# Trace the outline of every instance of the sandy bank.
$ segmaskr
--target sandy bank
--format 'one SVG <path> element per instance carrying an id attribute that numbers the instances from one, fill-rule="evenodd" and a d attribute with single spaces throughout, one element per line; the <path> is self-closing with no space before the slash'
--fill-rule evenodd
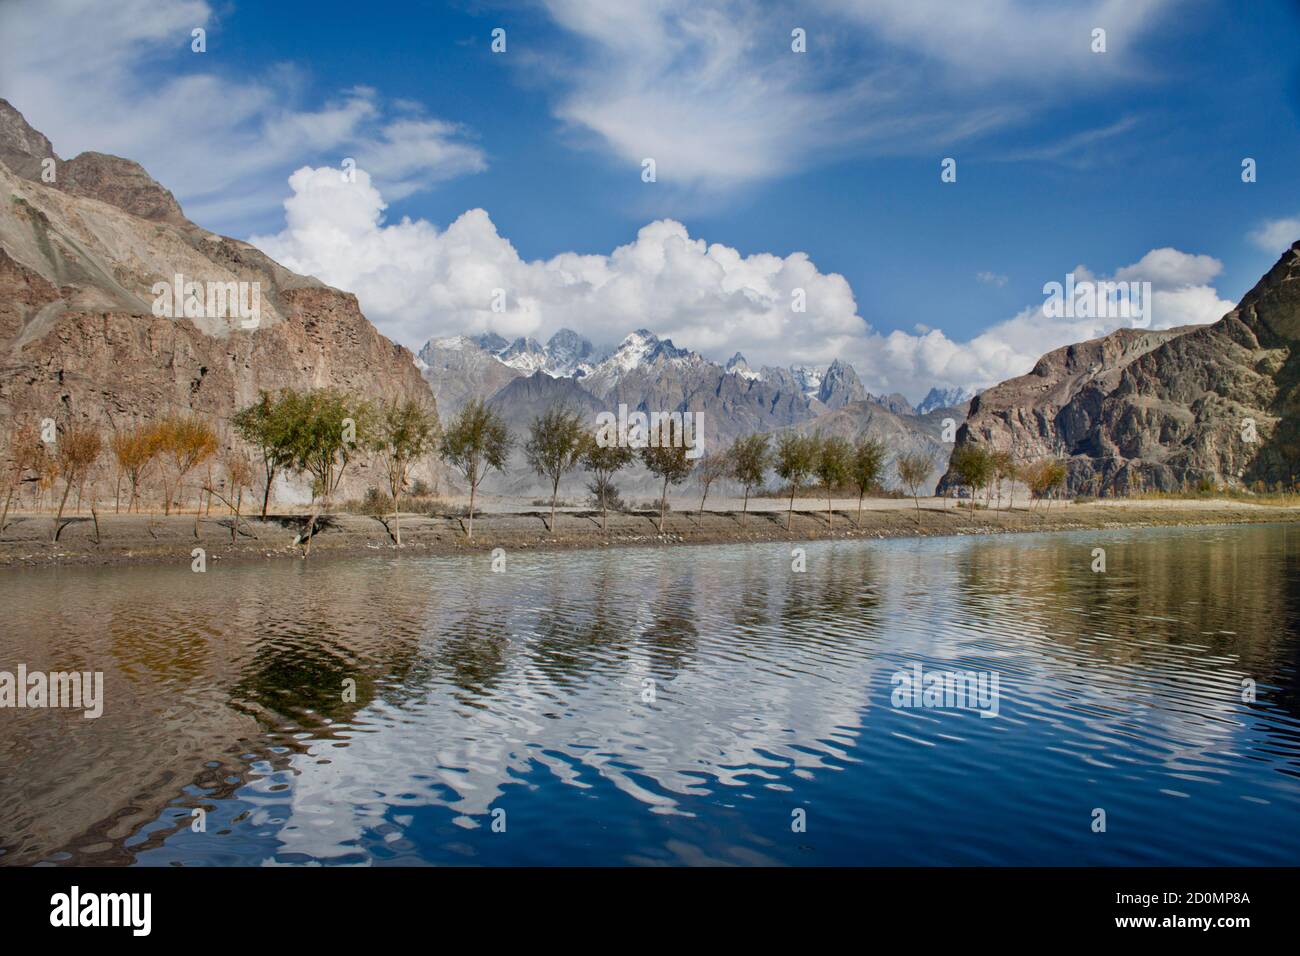
<path id="1" fill-rule="evenodd" d="M 464 519 L 449 515 L 402 515 L 403 554 L 453 554 L 508 549 L 707 544 L 756 541 L 876 538 L 1300 521 L 1300 510 L 1221 500 L 1108 501 L 995 511 L 957 509 L 941 499 L 922 499 L 919 519 L 912 501 L 878 500 L 865 503 L 860 527 L 856 521 L 856 502 L 836 501 L 832 521 L 823 502 L 798 500 L 791 530 L 786 532 L 785 502 L 763 499 L 750 502 L 750 514 L 743 524 L 738 502 L 724 497 L 697 514 L 698 499 L 676 501 L 660 535 L 655 512 L 610 513 L 607 531 L 601 531 L 599 511 L 569 508 L 559 513 L 554 534 L 547 527 L 548 511 L 517 501 L 489 501 L 475 520 L 473 540 L 467 538 Z M 53 515 L 24 513 L 12 517 L 0 540 L 0 567 L 191 562 L 193 548 L 202 547 L 207 562 L 301 557 L 302 547 L 293 543 L 305 527 L 305 515 L 286 514 L 245 523 L 233 544 L 230 535 L 231 516 L 214 512 L 200 519 L 196 540 L 193 514 L 162 516 L 100 514 L 98 535 L 89 514 L 67 516 L 57 543 L 51 541 Z M 384 523 L 367 515 L 335 514 L 325 519 L 312 544 L 312 555 L 391 554 L 398 550 Z"/>

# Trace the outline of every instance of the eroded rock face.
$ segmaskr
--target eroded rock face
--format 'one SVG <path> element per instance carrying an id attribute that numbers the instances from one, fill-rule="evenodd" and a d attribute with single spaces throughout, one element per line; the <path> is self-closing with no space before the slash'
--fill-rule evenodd
<path id="1" fill-rule="evenodd" d="M 969 443 L 1012 453 L 1020 461 L 1058 455 L 1067 461 L 1069 494 L 1118 495 L 1140 489 L 1173 490 L 1204 480 L 1230 484 L 1289 481 L 1300 474 L 1300 429 L 1295 388 L 1300 381 L 1296 344 L 1300 339 L 1300 243 L 1296 243 L 1230 314 L 1214 324 L 1161 331 L 1123 329 L 1103 338 L 1050 352 L 1030 373 L 987 390 L 972 401 L 970 416 L 957 437 L 957 447 Z"/>
<path id="2" fill-rule="evenodd" d="M 0 418 L 29 417 L 92 423 L 105 430 L 189 410 L 209 416 L 229 441 L 228 416 L 256 399 L 259 389 L 336 387 L 376 401 L 412 395 L 432 397 L 409 351 L 384 338 L 361 313 L 356 297 L 288 271 L 247 243 L 210 233 L 185 219 L 173 197 L 136 163 L 91 152 L 59 165 L 59 181 L 50 185 L 39 180 L 41 153 L 52 153 L 48 140 L 30 128 L 8 104 L 0 105 Z M 177 274 L 198 282 L 258 282 L 262 312 L 254 329 L 236 315 L 169 318 L 154 315 L 155 282 L 172 283 Z"/>

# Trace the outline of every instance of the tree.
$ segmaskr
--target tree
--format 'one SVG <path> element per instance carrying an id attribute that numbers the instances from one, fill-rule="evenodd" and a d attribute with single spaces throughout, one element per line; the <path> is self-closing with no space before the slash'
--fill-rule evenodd
<path id="1" fill-rule="evenodd" d="M 406 487 L 411 466 L 435 451 L 438 444 L 440 427 L 436 410 L 427 403 L 416 398 L 408 398 L 402 401 L 389 402 L 377 417 L 375 432 L 372 441 L 373 449 L 380 455 L 393 504 L 394 516 L 395 544 L 401 548 L 400 512 L 399 500 Z"/>
<path id="2" fill-rule="evenodd" d="M 744 499 L 741 523 L 743 528 L 747 518 L 747 503 L 751 492 L 762 484 L 770 462 L 769 436 L 765 434 L 754 434 L 736 438 L 727 453 L 731 466 L 730 477 L 744 488 Z"/>
<path id="3" fill-rule="evenodd" d="M 697 460 L 694 467 L 694 473 L 703 490 L 699 510 L 702 514 L 709 489 L 713 483 L 729 476 L 732 470 L 732 464 L 728 456 L 728 452 L 719 452 L 707 453 Z"/>
<path id="4" fill-rule="evenodd" d="M 857 525 L 861 527 L 861 517 L 863 498 L 879 481 L 883 469 L 885 449 L 882 442 L 862 436 L 854 444 L 850 468 L 849 481 L 859 493 L 857 516 Z"/>
<path id="5" fill-rule="evenodd" d="M 554 535 L 559 482 L 562 477 L 577 466 L 583 455 L 585 435 L 580 414 L 562 405 L 552 407 L 533 420 L 529 429 L 529 437 L 524 446 L 525 460 L 538 476 L 551 479 L 552 485 L 551 514 L 548 530 Z"/>
<path id="6" fill-rule="evenodd" d="M 593 482 L 589 486 L 600 502 L 602 514 L 602 531 L 607 530 L 607 497 L 613 489 L 612 480 L 615 473 L 631 464 L 634 458 L 633 450 L 627 446 L 615 444 L 602 445 L 593 435 L 587 434 L 583 441 L 582 465 L 585 470 L 593 474 Z"/>
<path id="7" fill-rule="evenodd" d="M 88 426 L 69 425 L 57 439 L 54 456 L 58 476 L 62 478 L 65 487 L 56 514 L 52 540 L 57 541 L 62 530 L 61 519 L 72 486 L 80 484 L 98 459 L 102 449 L 102 440 L 99 432 Z"/>
<path id="8" fill-rule="evenodd" d="M 774 469 L 779 477 L 786 481 L 790 489 L 790 498 L 787 519 L 787 532 L 791 529 L 794 498 L 798 490 L 812 472 L 817 459 L 819 440 L 818 436 L 799 435 L 787 432 L 781 435 L 778 439 L 776 448 Z"/>
<path id="9" fill-rule="evenodd" d="M 506 425 L 499 415 L 481 399 L 474 399 L 467 403 L 445 431 L 440 442 L 440 456 L 463 474 L 470 486 L 469 524 L 467 536 L 472 539 L 474 505 L 478 486 L 489 468 L 503 472 L 513 443 Z"/>
<path id="10" fill-rule="evenodd" d="M 847 439 L 836 436 L 823 437 L 816 435 L 817 451 L 813 470 L 825 490 L 828 506 L 828 523 L 833 529 L 832 490 L 849 480 L 852 468 L 854 451 L 853 447 Z"/>
<path id="11" fill-rule="evenodd" d="M 990 468 L 993 482 L 997 485 L 998 511 L 1001 507 L 1001 483 L 1014 472 L 1014 466 L 1010 452 L 998 450 L 990 453 Z"/>
<path id="12" fill-rule="evenodd" d="M 915 502 L 918 527 L 921 522 L 921 514 L 919 506 L 919 488 L 928 478 L 934 466 L 933 458 L 925 452 L 919 451 L 902 455 L 897 458 L 895 463 L 900 479 L 913 497 Z"/>
<path id="13" fill-rule="evenodd" d="M 241 438 L 256 449 L 260 455 L 265 483 L 260 518 L 266 519 L 271 491 L 276 474 L 293 466 L 293 453 L 289 445 L 288 413 L 293 405 L 292 393 L 287 390 L 276 399 L 265 391 L 260 391 L 257 402 L 238 411 L 231 419 L 231 423 Z"/>
<path id="14" fill-rule="evenodd" d="M 1008 512 L 1014 510 L 1014 494 L 1016 483 L 1024 480 L 1024 467 L 1008 454 L 1004 473 L 1009 483 L 1008 492 Z"/>
<path id="15" fill-rule="evenodd" d="M 656 433 L 650 436 L 650 444 L 641 451 L 644 464 L 653 474 L 662 479 L 658 532 L 662 534 L 667 503 L 666 498 L 668 487 L 685 481 L 692 471 L 692 462 L 687 457 L 684 429 L 679 420 L 666 417 L 661 419 Z"/>
<path id="16" fill-rule="evenodd" d="M 1067 471 L 1064 463 L 1057 459 L 1041 459 L 1026 468 L 1025 478 L 1033 498 L 1040 500 L 1047 498 L 1048 502 L 1048 510 L 1050 510 L 1050 492 L 1064 484 L 1067 476 Z"/>
<path id="17" fill-rule="evenodd" d="M 342 480 L 351 461 L 373 441 L 374 415 L 369 404 L 336 389 L 326 388 L 302 393 L 282 392 L 282 421 L 287 430 L 286 446 L 291 453 L 291 467 L 299 473 L 310 476 L 313 499 L 313 509 L 306 529 L 304 554 L 309 555 L 317 520 L 322 511 L 328 511 L 332 497 Z"/>
<path id="18" fill-rule="evenodd" d="M 49 452 L 35 424 L 27 423 L 16 427 L 10 446 L 5 477 L 6 496 L 3 512 L 0 516 L 0 533 L 4 532 L 13 499 L 18 496 L 20 501 L 19 489 L 23 481 L 36 479 L 27 478 L 28 472 L 34 472 L 38 479 L 49 470 Z"/>
<path id="19" fill-rule="evenodd" d="M 195 415 L 168 416 L 158 423 L 157 438 L 159 449 L 170 465 L 175 477 L 176 488 L 183 506 L 183 485 L 185 477 L 196 467 L 211 458 L 218 449 L 217 437 L 211 425 Z M 173 490 L 165 484 L 164 514 L 169 514 Z M 196 511 L 195 536 L 198 537 L 198 512 Z"/>
<path id="20" fill-rule="evenodd" d="M 968 444 L 960 447 L 954 451 L 950 463 L 950 467 L 964 486 L 970 489 L 971 495 L 970 508 L 974 509 L 974 498 L 976 489 L 984 486 L 989 481 L 993 468 L 992 459 L 988 451 L 978 446 Z"/>
<path id="21" fill-rule="evenodd" d="M 243 489 L 252 487 L 254 480 L 254 470 L 245 453 L 231 449 L 226 451 L 221 457 L 221 463 L 225 476 L 227 497 L 216 491 L 209 482 L 205 489 L 210 495 L 215 495 L 229 507 L 233 516 L 231 527 L 231 542 L 235 543 L 241 519 Z"/>
<path id="22" fill-rule="evenodd" d="M 127 430 L 114 432 L 110 440 L 110 445 L 120 476 L 125 476 L 129 485 L 128 514 L 135 503 L 138 511 L 138 499 L 140 487 L 150 468 L 156 462 L 160 449 L 160 431 L 152 425 L 138 424 Z M 118 493 L 115 489 L 115 511 L 118 507 Z"/>

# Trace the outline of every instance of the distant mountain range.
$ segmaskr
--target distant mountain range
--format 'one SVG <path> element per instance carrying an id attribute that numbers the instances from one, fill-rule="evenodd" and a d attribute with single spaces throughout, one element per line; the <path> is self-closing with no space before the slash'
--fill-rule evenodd
<path id="1" fill-rule="evenodd" d="M 493 333 L 432 339 L 418 352 L 417 365 L 434 392 L 444 416 L 453 414 L 471 398 L 486 399 L 519 434 L 543 408 L 562 403 L 593 419 L 600 411 L 615 411 L 623 403 L 631 410 L 702 412 L 706 450 L 724 447 L 739 435 L 756 431 L 815 430 L 824 417 L 829 430 L 855 437 L 862 432 L 883 439 L 893 452 L 924 449 L 934 454 L 937 476 L 946 462 L 949 446 L 939 441 L 943 417 L 962 422 L 969 394 L 933 389 L 917 409 L 902 396 L 869 394 L 852 366 L 838 359 L 825 366 L 752 367 L 739 351 L 723 366 L 642 328 L 631 332 L 614 348 L 601 350 L 572 330 L 560 329 L 544 344 L 530 338 L 506 339 Z M 500 478 L 498 490 L 525 493 L 533 481 L 518 469 L 514 477 Z M 630 483 L 638 487 L 643 483 L 634 473 Z"/>
<path id="2" fill-rule="evenodd" d="M 739 351 L 721 366 L 644 328 L 631 332 L 613 349 L 598 350 L 590 341 L 569 329 L 560 329 L 544 345 L 533 338 L 521 337 L 511 341 L 495 333 L 432 339 L 418 352 L 417 364 L 447 411 L 454 412 L 470 397 L 490 398 L 515 378 L 540 372 L 552 378 L 570 379 L 598 398 L 620 389 L 644 388 L 671 371 L 688 379 L 719 379 L 732 375 L 743 383 L 758 383 L 780 394 L 802 396 L 807 405 L 797 402 L 789 409 L 791 421 L 858 401 L 872 401 L 899 415 L 923 415 L 942 408 L 959 408 L 974 395 L 969 390 L 933 388 L 915 408 L 901 394 L 873 395 L 866 390 L 852 366 L 837 359 L 828 365 L 763 366 L 755 370 Z"/>

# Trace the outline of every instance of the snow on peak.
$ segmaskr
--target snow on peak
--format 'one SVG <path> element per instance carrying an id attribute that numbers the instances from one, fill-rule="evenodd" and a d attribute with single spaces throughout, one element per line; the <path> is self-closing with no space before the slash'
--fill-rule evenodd
<path id="1" fill-rule="evenodd" d="M 761 374 L 753 370 L 744 357 L 740 352 L 736 352 L 726 364 L 725 371 L 729 373 L 738 375 L 749 380 L 758 380 L 762 378 Z"/>

